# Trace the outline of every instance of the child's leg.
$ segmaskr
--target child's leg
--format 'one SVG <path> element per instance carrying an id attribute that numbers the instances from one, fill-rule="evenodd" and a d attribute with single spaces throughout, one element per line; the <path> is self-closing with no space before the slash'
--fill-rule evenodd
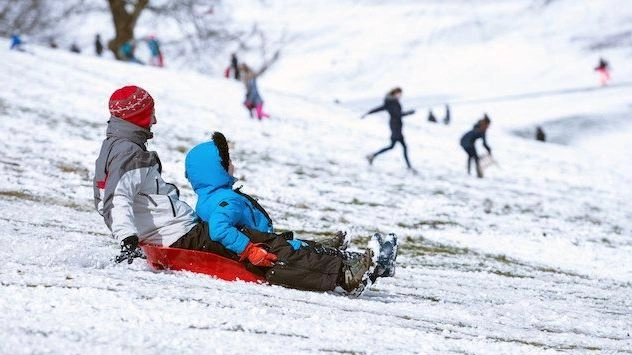
<path id="1" fill-rule="evenodd" d="M 263 118 L 268 118 L 269 116 L 268 114 L 263 111 L 263 103 L 260 103 L 256 105 L 256 108 L 257 118 L 261 120 Z"/>

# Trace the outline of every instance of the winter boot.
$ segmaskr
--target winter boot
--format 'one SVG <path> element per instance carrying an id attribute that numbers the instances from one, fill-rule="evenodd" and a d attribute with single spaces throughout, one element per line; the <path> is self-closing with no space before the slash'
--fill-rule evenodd
<path id="1" fill-rule="evenodd" d="M 266 113 L 263 110 L 263 105 L 264 104 L 260 103 L 255 106 L 256 110 L 257 117 L 260 121 L 261 120 L 264 118 L 269 118 L 270 116 Z"/>
<path id="2" fill-rule="evenodd" d="M 335 235 L 329 238 L 319 241 L 319 243 L 326 247 L 331 248 L 342 250 L 346 250 L 350 242 L 350 237 L 348 237 L 346 232 L 341 231 L 337 231 Z"/>
<path id="3" fill-rule="evenodd" d="M 339 284 L 348 294 L 356 297 L 362 294 L 362 293 L 371 283 L 369 276 L 373 274 L 375 270 L 374 255 L 373 250 L 367 249 L 361 257 L 357 258 L 350 258 L 343 260 L 343 265 L 341 271 L 341 279 Z"/>
<path id="4" fill-rule="evenodd" d="M 393 232 L 385 236 L 380 233 L 375 233 L 369 243 L 370 248 L 379 250 L 374 254 L 374 260 L 376 267 L 373 277 L 373 282 L 378 277 L 392 277 L 395 275 L 396 263 L 395 263 L 397 255 L 398 249 L 397 237 Z"/>

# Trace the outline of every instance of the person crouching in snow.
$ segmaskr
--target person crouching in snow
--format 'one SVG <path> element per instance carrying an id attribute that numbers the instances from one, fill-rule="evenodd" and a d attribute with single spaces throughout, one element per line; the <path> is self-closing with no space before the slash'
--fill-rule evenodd
<path id="1" fill-rule="evenodd" d="M 483 141 L 483 145 L 491 156 L 491 150 L 486 141 L 486 132 L 491 122 L 486 113 L 484 117 L 477 122 L 472 129 L 463 135 L 460 141 L 462 147 L 468 155 L 467 168 L 468 174 L 470 174 L 472 161 L 474 161 L 476 168 L 477 177 L 482 178 L 483 176 L 482 168 L 480 165 L 479 158 L 475 146 L 475 141 L 481 137 Z"/>
<path id="2" fill-rule="evenodd" d="M 294 239 L 292 231 L 279 234 L 273 233 L 273 223 L 268 213 L 255 199 L 237 189 L 232 188 L 236 180 L 233 176 L 235 167 L 230 157 L 227 141 L 223 134 L 215 131 L 211 141 L 199 144 L 190 150 L 185 158 L 186 176 L 198 196 L 196 211 L 202 220 L 209 223 L 211 239 L 220 243 L 251 271 L 264 276 L 269 283 L 302 290 L 325 291 L 333 291 L 338 285 L 350 295 L 359 295 L 378 277 L 387 275 L 382 268 L 376 268 L 375 255 L 379 254 L 379 250 L 366 249 L 365 253 L 355 253 L 326 247 L 318 243 Z"/>
<path id="3" fill-rule="evenodd" d="M 249 111 L 250 116 L 253 116 L 252 112 L 253 108 L 256 112 L 256 115 L 259 120 L 270 117 L 269 115 L 263 111 L 263 105 L 264 103 L 258 89 L 257 82 L 257 78 L 267 70 L 268 65 L 264 65 L 259 71 L 254 72 L 247 64 L 243 63 L 239 65 L 240 71 L 240 76 L 246 88 L 246 92 L 244 105 Z"/>

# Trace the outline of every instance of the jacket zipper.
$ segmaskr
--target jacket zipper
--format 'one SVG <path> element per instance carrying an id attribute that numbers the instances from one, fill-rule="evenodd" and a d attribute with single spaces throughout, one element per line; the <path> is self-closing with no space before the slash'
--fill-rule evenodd
<path id="1" fill-rule="evenodd" d="M 176 217 L 176 213 L 174 205 L 170 197 L 171 196 L 167 196 L 170 203 L 173 215 L 173 217 Z"/>
<path id="2" fill-rule="evenodd" d="M 155 200 L 151 198 L 152 197 L 147 194 L 143 193 L 139 193 L 139 195 L 145 196 L 156 208 L 158 205 L 155 201 Z"/>

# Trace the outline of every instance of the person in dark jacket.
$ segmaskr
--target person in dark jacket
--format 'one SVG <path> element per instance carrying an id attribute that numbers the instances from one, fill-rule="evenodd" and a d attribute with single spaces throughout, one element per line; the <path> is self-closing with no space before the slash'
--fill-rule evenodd
<path id="1" fill-rule="evenodd" d="M 416 170 L 410 164 L 407 152 L 407 147 L 402 132 L 402 125 L 403 127 L 402 117 L 408 115 L 414 114 L 416 110 L 411 110 L 402 112 L 402 108 L 399 100 L 402 95 L 402 88 L 396 87 L 387 94 L 382 105 L 371 110 L 361 116 L 363 118 L 370 114 L 386 110 L 390 117 L 389 125 L 391 132 L 391 144 L 388 146 L 374 153 L 367 156 L 367 159 L 370 165 L 371 165 L 375 157 L 393 148 L 398 141 L 403 146 L 403 155 L 408 169 L 416 174 Z"/>
<path id="2" fill-rule="evenodd" d="M 231 56 L 230 65 L 230 69 L 233 73 L 234 79 L 236 80 L 240 80 L 240 73 L 238 59 L 236 53 L 232 53 Z"/>
<path id="3" fill-rule="evenodd" d="M 460 142 L 461 145 L 468 155 L 467 168 L 468 174 L 470 174 L 472 160 L 475 164 L 477 176 L 482 179 L 483 175 L 475 145 L 475 141 L 481 137 L 483 141 L 483 145 L 491 156 L 491 150 L 486 141 L 486 132 L 491 122 L 486 113 L 484 117 L 477 122 L 472 129 L 463 135 Z"/>
<path id="4" fill-rule="evenodd" d="M 69 51 L 73 53 L 80 54 L 81 52 L 81 50 L 77 43 L 74 40 L 71 44 L 70 48 L 69 46 Z"/>
<path id="5" fill-rule="evenodd" d="M 443 122 L 446 126 L 447 125 L 450 123 L 451 118 L 449 105 L 447 103 L 445 106 L 445 116 L 443 120 Z"/>
<path id="6" fill-rule="evenodd" d="M 373 255 L 379 255 L 379 250 L 368 249 L 362 254 L 324 247 L 318 243 L 294 239 L 292 231 L 275 235 L 271 218 L 262 206 L 252 197 L 232 187 L 236 180 L 233 176 L 235 168 L 230 157 L 227 141 L 223 134 L 215 132 L 211 140 L 197 145 L 188 152 L 185 159 L 186 176 L 198 197 L 196 211 L 202 220 L 209 224 L 211 239 L 219 243 L 234 255 L 234 259 L 245 262 L 248 269 L 264 276 L 268 282 L 296 289 L 322 291 L 333 291 L 338 285 L 351 295 L 358 295 L 378 277 L 385 276 L 385 270 L 378 267 L 373 259 Z"/>
<path id="7" fill-rule="evenodd" d="M 542 128 L 543 127 L 537 126 L 536 129 L 536 133 L 535 137 L 537 141 L 540 141 L 545 142 L 546 140 L 546 136 Z"/>
<path id="8" fill-rule="evenodd" d="M 437 120 L 433 113 L 431 109 L 429 110 L 428 121 L 431 122 L 436 123 L 437 121 Z"/>
<path id="9" fill-rule="evenodd" d="M 103 50 L 104 48 L 101 39 L 100 34 L 96 34 L 95 39 L 94 46 L 95 44 L 95 52 L 97 56 L 102 56 Z"/>

